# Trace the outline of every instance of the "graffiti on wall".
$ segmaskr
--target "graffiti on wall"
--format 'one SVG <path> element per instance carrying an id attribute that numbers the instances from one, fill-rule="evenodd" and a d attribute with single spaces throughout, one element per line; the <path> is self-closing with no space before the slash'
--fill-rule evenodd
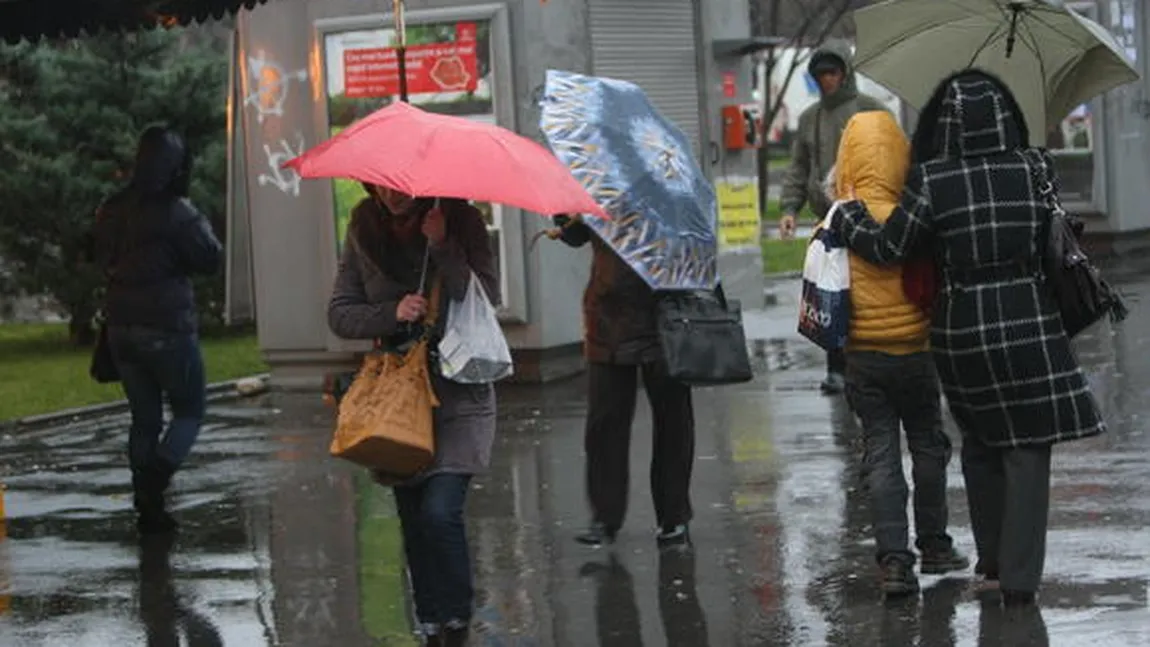
<path id="1" fill-rule="evenodd" d="M 289 70 L 261 50 L 256 55 L 247 57 L 247 85 L 244 106 L 254 108 L 258 123 L 262 124 L 268 119 L 285 117 L 285 106 L 290 95 L 293 84 L 306 82 L 309 77 L 307 69 Z M 256 178 L 260 187 L 273 187 L 291 198 L 299 198 L 302 178 L 294 169 L 283 168 L 284 163 L 302 154 L 306 148 L 305 139 L 301 131 L 297 130 L 291 140 L 282 137 L 277 141 L 267 139 L 268 131 L 263 132 L 265 139 L 262 145 L 268 168 Z"/>
<path id="2" fill-rule="evenodd" d="M 284 117 L 284 107 L 293 82 L 305 83 L 309 77 L 306 69 L 289 71 L 270 58 L 261 50 L 257 56 L 248 56 L 249 92 L 244 101 L 246 106 L 254 106 L 257 111 L 257 118 L 260 124 L 271 116 Z"/>
<path id="3" fill-rule="evenodd" d="M 284 193 L 293 197 L 298 197 L 300 193 L 301 176 L 293 169 L 283 167 L 284 163 L 302 154 L 306 148 L 303 134 L 296 130 L 294 145 L 286 139 L 281 139 L 273 145 L 263 144 L 269 172 L 260 174 L 258 180 L 260 186 L 272 186 Z"/>

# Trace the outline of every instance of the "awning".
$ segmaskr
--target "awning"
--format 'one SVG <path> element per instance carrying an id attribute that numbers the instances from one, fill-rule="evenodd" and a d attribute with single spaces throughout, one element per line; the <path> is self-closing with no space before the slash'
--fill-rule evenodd
<path id="1" fill-rule="evenodd" d="M 220 18 L 244 8 L 250 8 L 268 0 L 0 0 L 0 41 L 15 42 L 23 38 L 33 41 L 43 38 L 74 37 L 83 32 L 93 34 L 103 29 L 114 30 L 149 28 L 158 26 L 169 27 L 204 21 L 210 18 Z"/>

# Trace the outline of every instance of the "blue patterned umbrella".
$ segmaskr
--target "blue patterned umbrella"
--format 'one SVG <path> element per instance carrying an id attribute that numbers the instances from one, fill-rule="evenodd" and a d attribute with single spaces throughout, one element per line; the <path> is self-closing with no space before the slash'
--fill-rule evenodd
<path id="1" fill-rule="evenodd" d="M 713 188 L 693 158 L 688 137 L 654 108 L 642 90 L 632 83 L 551 70 L 547 74 L 540 126 L 555 154 L 612 218 L 588 218 L 583 221 L 656 290 L 711 289 L 717 285 L 717 202 Z"/>

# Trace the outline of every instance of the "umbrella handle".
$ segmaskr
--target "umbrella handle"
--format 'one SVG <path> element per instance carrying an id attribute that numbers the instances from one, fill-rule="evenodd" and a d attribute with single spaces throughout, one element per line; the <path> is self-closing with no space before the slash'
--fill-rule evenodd
<path id="1" fill-rule="evenodd" d="M 426 244 L 423 260 L 418 290 L 418 294 L 423 295 L 426 288 L 427 280 L 427 275 L 429 266 L 430 252 L 430 242 Z"/>
<path id="2" fill-rule="evenodd" d="M 1016 43 L 1017 35 L 1017 25 L 1020 13 L 1024 10 L 1023 4 L 1019 2 L 1012 2 L 1008 8 L 1012 11 L 1010 29 L 1007 37 L 1006 48 L 1006 59 L 1011 58 Z"/>

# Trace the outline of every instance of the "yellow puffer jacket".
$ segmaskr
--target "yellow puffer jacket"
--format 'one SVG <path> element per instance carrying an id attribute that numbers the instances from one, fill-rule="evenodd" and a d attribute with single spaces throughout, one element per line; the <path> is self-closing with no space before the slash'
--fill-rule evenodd
<path id="1" fill-rule="evenodd" d="M 836 163 L 835 190 L 839 199 L 849 199 L 850 186 L 867 206 L 871 215 L 880 222 L 887 221 L 898 202 L 909 166 L 909 142 L 891 113 L 874 111 L 856 114 L 848 123 L 842 135 Z M 848 351 L 876 351 L 894 355 L 904 355 L 927 350 L 929 346 L 929 320 L 923 312 L 906 298 L 903 288 L 901 267 L 879 267 L 866 262 L 852 253 L 850 258 L 852 314 Z"/>

